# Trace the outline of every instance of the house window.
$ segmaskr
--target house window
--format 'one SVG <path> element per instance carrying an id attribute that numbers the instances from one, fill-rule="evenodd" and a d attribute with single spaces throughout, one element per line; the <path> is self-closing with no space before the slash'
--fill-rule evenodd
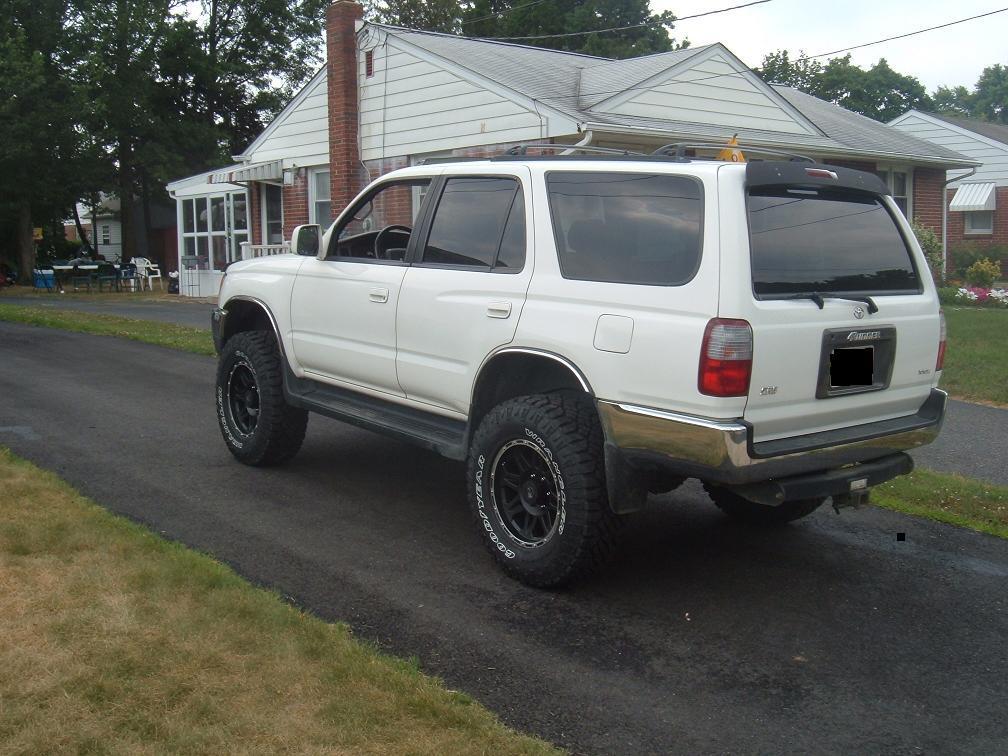
<path id="1" fill-rule="evenodd" d="M 310 222 L 321 225 L 325 229 L 332 221 L 330 170 L 315 170 L 312 175 L 311 183 Z"/>
<path id="2" fill-rule="evenodd" d="M 278 245 L 283 243 L 283 208 L 282 187 L 272 184 L 262 184 L 263 194 L 263 234 L 265 243 L 271 245 Z"/>
<path id="3" fill-rule="evenodd" d="M 101 225 L 101 245 L 111 245 L 111 229 L 110 225 Z"/>
<path id="4" fill-rule="evenodd" d="M 365 61 L 366 77 L 372 77 L 374 74 L 374 61 L 373 50 L 369 50 L 365 52 Z"/>
<path id="5" fill-rule="evenodd" d="M 905 217 L 910 218 L 912 209 L 910 200 L 911 194 L 911 174 L 908 169 L 899 167 L 881 168 L 876 173 L 888 187 L 892 195 L 894 201 Z"/>
<path id="6" fill-rule="evenodd" d="M 993 211 L 973 211 L 964 213 L 965 217 L 965 232 L 968 234 L 989 234 L 993 233 Z"/>

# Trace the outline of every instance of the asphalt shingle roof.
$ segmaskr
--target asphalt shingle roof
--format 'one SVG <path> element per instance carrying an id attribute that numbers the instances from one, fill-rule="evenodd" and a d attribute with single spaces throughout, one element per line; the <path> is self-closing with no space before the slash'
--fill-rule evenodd
<path id="1" fill-rule="evenodd" d="M 592 110 L 594 106 L 620 92 L 635 87 L 712 46 L 692 48 L 622 60 L 617 60 L 495 41 L 418 31 L 379 25 L 373 25 L 427 52 L 467 69 L 517 93 L 541 102 L 581 123 L 606 124 L 615 127 L 638 127 L 678 134 L 695 135 L 699 138 L 728 137 L 737 132 L 742 140 L 786 144 L 818 151 L 859 152 L 868 155 L 890 155 L 897 158 L 968 164 L 969 158 L 789 87 L 767 85 L 768 90 L 775 91 L 823 133 L 812 135 L 790 134 L 639 117 Z"/>

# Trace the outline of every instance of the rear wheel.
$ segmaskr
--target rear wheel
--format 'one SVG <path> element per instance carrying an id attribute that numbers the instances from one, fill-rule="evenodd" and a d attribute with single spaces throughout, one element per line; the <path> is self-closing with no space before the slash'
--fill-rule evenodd
<path id="1" fill-rule="evenodd" d="M 714 504 L 726 514 L 733 518 L 750 524 L 768 526 L 782 525 L 809 515 L 817 509 L 825 502 L 825 498 L 800 499 L 786 502 L 773 506 L 769 506 L 750 501 L 727 489 L 704 483 L 704 487 Z"/>
<path id="2" fill-rule="evenodd" d="M 240 332 L 228 340 L 220 354 L 216 385 L 216 400 L 218 419 L 223 438 L 234 457 L 245 464 L 260 466 L 282 463 L 295 455 L 300 448 L 305 435 L 308 415 L 307 411 L 287 404 L 284 398 L 282 380 L 283 360 L 272 334 L 261 331 Z"/>
<path id="3" fill-rule="evenodd" d="M 605 484 L 601 426 L 593 403 L 583 394 L 565 392 L 516 398 L 498 405 L 482 420 L 472 442 L 468 462 L 468 482 L 471 510 L 484 542 L 501 567 L 512 576 L 535 587 L 555 587 L 587 574 L 605 562 L 615 548 L 619 520 L 609 507 Z"/>

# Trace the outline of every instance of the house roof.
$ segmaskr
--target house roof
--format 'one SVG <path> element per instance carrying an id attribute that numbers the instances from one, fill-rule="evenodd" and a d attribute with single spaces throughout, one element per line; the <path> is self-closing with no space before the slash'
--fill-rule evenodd
<path id="1" fill-rule="evenodd" d="M 616 132 L 633 130 L 720 139 L 738 133 L 741 140 L 763 145 L 785 144 L 815 152 L 929 163 L 951 167 L 973 166 L 976 162 L 956 152 L 906 134 L 888 126 L 789 87 L 772 86 L 759 80 L 721 43 L 621 60 L 611 59 L 495 41 L 413 30 L 368 23 L 365 28 L 381 30 L 444 61 L 447 65 L 469 71 L 578 122 L 586 128 L 605 128 Z M 646 89 L 650 81 L 677 67 L 682 67 L 713 48 L 738 65 L 737 75 L 748 77 L 770 98 L 793 111 L 808 127 L 808 134 L 788 133 L 643 117 L 597 107 L 617 96 L 637 88 Z"/>
<path id="2" fill-rule="evenodd" d="M 989 122 L 956 116 L 952 116 L 928 111 L 921 111 L 926 115 L 999 142 L 1008 145 L 1008 125 Z"/>

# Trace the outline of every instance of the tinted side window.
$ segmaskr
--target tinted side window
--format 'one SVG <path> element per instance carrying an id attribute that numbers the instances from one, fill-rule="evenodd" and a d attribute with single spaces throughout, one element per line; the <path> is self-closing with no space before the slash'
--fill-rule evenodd
<path id="1" fill-rule="evenodd" d="M 510 212 L 501 242 L 493 272 L 498 273 L 518 273 L 524 268 L 526 253 L 526 233 L 524 195 L 520 185 L 511 206 Z"/>
<path id="2" fill-rule="evenodd" d="M 424 190 L 430 185 L 430 179 L 419 178 L 387 183 L 376 187 L 355 206 L 351 214 L 331 236 L 326 258 L 330 260 L 349 258 L 357 261 L 384 260 L 401 262 L 404 258 L 422 196 L 417 190 Z"/>
<path id="3" fill-rule="evenodd" d="M 494 263 L 517 188 L 517 181 L 512 178 L 451 178 L 447 180 L 435 214 L 422 259 L 423 263 L 430 263 L 490 269 Z"/>
<path id="4" fill-rule="evenodd" d="M 656 174 L 552 172 L 547 179 L 553 226 L 563 276 L 572 279 L 654 285 L 678 285 L 689 281 L 695 274 L 700 260 L 703 205 L 702 185 L 693 178 Z"/>

